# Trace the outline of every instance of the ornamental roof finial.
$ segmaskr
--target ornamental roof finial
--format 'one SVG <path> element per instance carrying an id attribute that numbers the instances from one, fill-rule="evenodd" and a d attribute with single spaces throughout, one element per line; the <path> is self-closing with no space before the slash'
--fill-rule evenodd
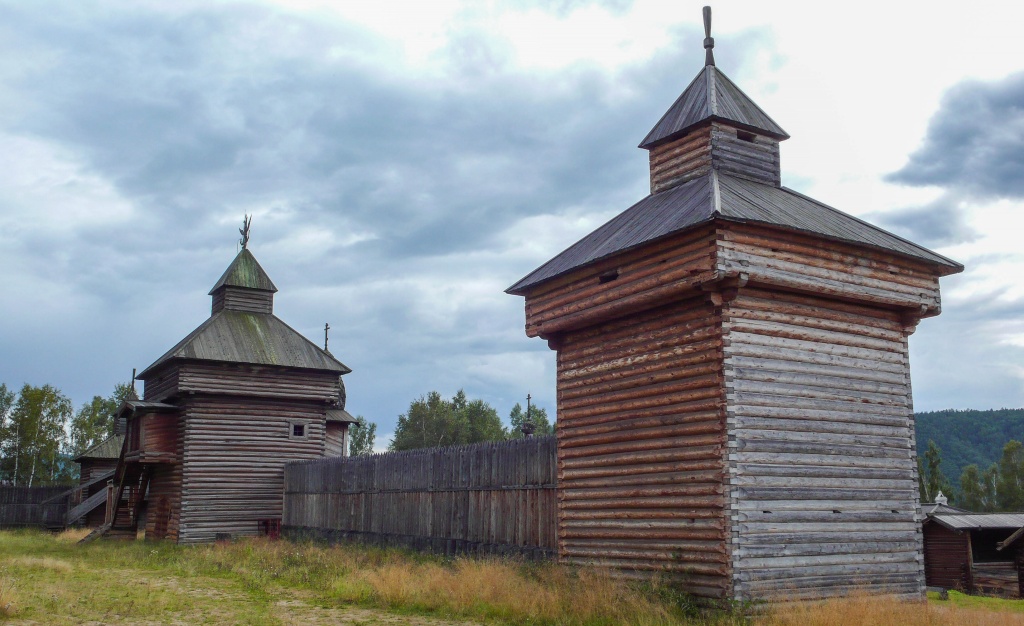
<path id="1" fill-rule="evenodd" d="M 242 249 L 246 249 L 249 238 L 249 231 L 251 223 L 252 217 L 246 214 L 243 219 L 243 228 L 239 229 L 239 231 L 242 236 L 240 242 Z"/>
<path id="2" fill-rule="evenodd" d="M 705 33 L 705 37 L 703 45 L 706 51 L 706 66 L 715 66 L 714 55 L 713 57 L 714 40 L 711 36 L 711 6 L 703 6 L 703 17 Z"/>

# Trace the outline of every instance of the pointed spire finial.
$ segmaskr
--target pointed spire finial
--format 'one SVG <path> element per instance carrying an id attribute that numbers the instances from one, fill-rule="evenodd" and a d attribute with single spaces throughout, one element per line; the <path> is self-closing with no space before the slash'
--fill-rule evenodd
<path id="1" fill-rule="evenodd" d="M 711 6 L 703 6 L 703 17 L 705 33 L 705 37 L 703 45 L 706 51 L 706 66 L 715 66 L 714 55 L 713 57 L 714 40 L 711 36 Z"/>
<path id="2" fill-rule="evenodd" d="M 239 231 L 242 236 L 240 242 L 242 249 L 246 249 L 249 238 L 249 231 L 252 219 L 252 216 L 245 214 L 243 220 L 243 228 L 239 229 Z"/>

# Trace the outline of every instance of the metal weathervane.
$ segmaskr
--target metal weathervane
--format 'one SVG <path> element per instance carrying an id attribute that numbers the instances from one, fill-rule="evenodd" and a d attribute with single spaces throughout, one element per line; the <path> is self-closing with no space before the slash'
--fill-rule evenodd
<path id="1" fill-rule="evenodd" d="M 245 214 L 243 221 L 243 228 L 239 229 L 239 231 L 242 236 L 240 240 L 240 244 L 242 249 L 246 249 L 249 238 L 249 232 L 252 220 L 252 216 Z"/>

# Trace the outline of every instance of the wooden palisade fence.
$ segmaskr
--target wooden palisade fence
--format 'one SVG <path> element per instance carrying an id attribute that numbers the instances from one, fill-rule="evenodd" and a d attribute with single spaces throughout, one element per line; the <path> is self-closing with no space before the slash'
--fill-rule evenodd
<path id="1" fill-rule="evenodd" d="M 479 553 L 519 554 L 536 557 L 553 556 L 556 545 L 556 443 L 554 437 L 538 437 L 506 442 L 477 444 L 294 463 L 286 467 L 283 530 L 289 537 L 313 537 L 330 541 L 349 539 L 388 545 L 402 545 L 448 553 L 474 552 Z"/>
<path id="2" fill-rule="evenodd" d="M 63 528 L 69 504 L 68 486 L 53 486 L 51 487 L 0 487 L 0 528 L 32 526 L 38 526 L 50 528 Z"/>

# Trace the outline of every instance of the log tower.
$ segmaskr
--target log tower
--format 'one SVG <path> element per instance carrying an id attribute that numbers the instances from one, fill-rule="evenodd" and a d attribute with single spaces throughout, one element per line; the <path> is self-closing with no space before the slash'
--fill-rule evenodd
<path id="1" fill-rule="evenodd" d="M 145 383 L 143 400 L 126 401 L 119 413 L 128 422 L 101 533 L 131 537 L 144 528 L 146 538 L 191 543 L 276 531 L 282 516 L 285 463 L 344 454 L 347 427 L 354 421 L 344 409 L 345 389 L 340 377 L 352 371 L 329 352 L 315 345 L 273 314 L 275 286 L 246 245 L 249 233 L 247 220 L 241 250 L 210 292 L 212 302 L 211 317 L 137 376 Z"/>
<path id="2" fill-rule="evenodd" d="M 633 577 L 667 572 L 693 593 L 712 598 L 752 599 L 782 593 L 791 598 L 844 594 L 852 588 L 920 597 L 924 590 L 921 526 L 907 339 L 920 319 L 940 314 L 939 277 L 963 271 L 959 264 L 781 185 L 779 143 L 789 135 L 715 66 L 709 31 L 706 64 L 639 146 L 649 151 L 651 194 L 510 287 L 508 293 L 525 296 L 527 336 L 544 338 L 557 353 L 559 557 L 563 562 L 609 566 Z"/>

